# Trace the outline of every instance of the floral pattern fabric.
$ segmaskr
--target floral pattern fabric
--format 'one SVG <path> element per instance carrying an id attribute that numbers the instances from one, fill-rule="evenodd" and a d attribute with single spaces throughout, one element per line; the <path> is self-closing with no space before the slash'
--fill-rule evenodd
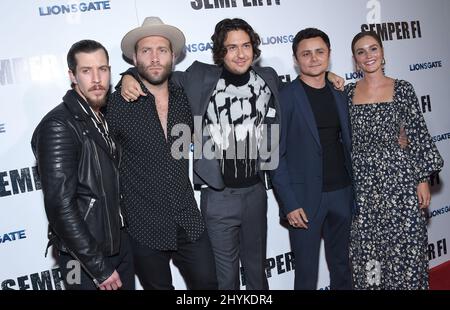
<path id="1" fill-rule="evenodd" d="M 418 184 L 443 167 L 443 161 L 428 131 L 413 88 L 409 82 L 395 79 L 393 101 L 367 104 L 353 104 L 352 100 L 356 84 L 352 83 L 346 86 L 348 97 L 350 118 L 352 130 L 352 159 L 356 206 L 356 210 L 351 229 L 350 258 L 355 289 L 428 289 L 427 218 L 425 211 L 420 209 L 416 190 Z M 399 132 L 403 125 L 408 138 L 408 146 L 402 150 L 398 142 Z"/>

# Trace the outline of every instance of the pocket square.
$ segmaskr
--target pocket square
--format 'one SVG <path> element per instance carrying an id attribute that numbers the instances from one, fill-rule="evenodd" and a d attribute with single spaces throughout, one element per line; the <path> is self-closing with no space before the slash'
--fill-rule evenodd
<path id="1" fill-rule="evenodd" d="M 271 118 L 275 117 L 276 113 L 276 110 L 270 107 L 269 107 L 268 111 L 266 115 L 266 117 L 271 117 Z"/>

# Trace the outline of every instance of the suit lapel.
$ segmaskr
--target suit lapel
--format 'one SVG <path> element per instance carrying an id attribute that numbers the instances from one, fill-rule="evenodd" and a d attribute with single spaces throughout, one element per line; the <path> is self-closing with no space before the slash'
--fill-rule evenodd
<path id="1" fill-rule="evenodd" d="M 332 86 L 328 84 L 333 94 L 335 101 L 336 107 L 338 114 L 340 122 L 341 128 L 341 135 L 344 143 L 347 148 L 349 148 L 351 144 L 350 139 L 350 133 L 348 115 L 347 102 L 343 99 L 342 95 L 335 90 L 334 90 Z"/>
<path id="2" fill-rule="evenodd" d="M 217 66 L 216 67 L 212 67 L 211 70 L 210 74 L 206 74 L 205 73 L 203 82 L 201 88 L 203 91 L 201 97 L 201 113 L 202 117 L 204 117 L 208 106 L 209 105 L 211 96 L 216 87 L 222 73 L 222 68 L 221 68 Z"/>
<path id="3" fill-rule="evenodd" d="M 318 131 L 317 125 L 315 119 L 309 100 L 300 81 L 297 78 L 296 83 L 294 91 L 294 95 L 296 99 L 295 101 L 301 115 L 306 122 L 308 127 L 310 130 L 312 135 L 320 148 L 321 146 Z"/>
<path id="4" fill-rule="evenodd" d="M 254 66 L 253 69 L 264 81 L 270 89 L 272 95 L 268 106 L 267 113 L 271 109 L 275 109 L 275 116 L 270 118 L 266 116 L 264 119 L 264 124 L 280 124 L 280 109 L 278 99 L 278 86 L 277 81 L 274 80 L 273 75 L 269 74 L 265 71 L 260 69 L 260 67 Z"/>
<path id="5" fill-rule="evenodd" d="M 204 132 L 204 120 L 211 96 L 216 87 L 222 73 L 222 68 L 215 66 L 208 69 L 203 76 L 203 80 L 199 81 L 201 86 L 199 89 L 201 89 L 200 99 L 198 103 L 190 103 L 193 108 L 193 116 L 200 115 L 202 118 L 201 127 L 195 129 L 194 140 L 194 145 L 202 145 L 198 149 L 203 152 L 194 157 L 193 164 L 195 172 L 203 182 L 216 189 L 221 189 L 225 187 L 222 176 L 219 160 L 215 159 L 207 159 L 204 154 L 205 150 L 203 148 L 208 146 L 211 141 L 210 136 Z"/>
<path id="6" fill-rule="evenodd" d="M 262 70 L 258 67 L 256 66 L 252 66 L 252 68 L 267 84 L 273 95 L 274 94 L 278 92 L 277 87 L 276 81 L 273 80 L 272 75 L 268 74 L 266 74 L 266 72 Z"/>
<path id="7" fill-rule="evenodd" d="M 91 116 L 86 116 L 86 123 L 88 128 L 88 132 L 87 135 L 91 137 L 97 145 L 101 147 L 111 158 L 112 159 L 114 159 L 111 154 L 110 149 L 106 142 L 99 131 L 94 124 L 93 120 L 89 117 Z"/>

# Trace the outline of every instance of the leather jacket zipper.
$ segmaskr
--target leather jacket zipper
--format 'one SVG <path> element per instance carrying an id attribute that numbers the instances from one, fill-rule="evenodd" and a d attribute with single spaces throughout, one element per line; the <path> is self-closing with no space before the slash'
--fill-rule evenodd
<path id="1" fill-rule="evenodd" d="M 100 182 L 100 186 L 102 193 L 102 197 L 104 197 L 105 205 L 105 211 L 107 215 L 108 228 L 110 243 L 110 253 L 113 253 L 113 239 L 112 235 L 110 218 L 109 213 L 107 201 L 105 191 L 103 186 L 103 182 L 101 178 L 101 174 L 100 167 L 101 167 L 100 162 L 98 156 L 97 149 L 95 143 L 92 141 L 90 141 L 93 148 L 93 151 L 94 155 L 97 165 L 97 171 L 99 178 Z"/>
<path id="2" fill-rule="evenodd" d="M 122 212 L 121 203 L 122 198 L 121 200 L 120 187 L 120 180 L 118 171 L 116 170 L 119 170 L 115 168 L 116 172 L 116 179 L 117 189 L 118 187 L 119 191 L 117 191 L 117 201 L 119 201 L 119 216 L 120 220 L 121 228 L 125 226 L 125 224 Z"/>
<path id="3" fill-rule="evenodd" d="M 87 219 L 87 215 L 88 216 L 96 201 L 96 199 L 95 198 L 91 198 L 88 208 L 88 209 L 84 217 L 84 221 L 85 220 Z"/>

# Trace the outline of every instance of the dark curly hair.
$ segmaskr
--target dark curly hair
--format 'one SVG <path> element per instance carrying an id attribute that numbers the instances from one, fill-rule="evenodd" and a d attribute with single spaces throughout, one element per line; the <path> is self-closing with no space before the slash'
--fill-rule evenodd
<path id="1" fill-rule="evenodd" d="M 229 32 L 235 30 L 243 30 L 249 35 L 253 50 L 253 60 L 257 59 L 261 53 L 259 46 L 261 44 L 261 40 L 259 36 L 253 29 L 245 20 L 237 18 L 230 19 L 226 18 L 216 24 L 214 33 L 211 37 L 213 44 L 213 48 L 212 50 L 214 63 L 218 65 L 223 65 L 225 56 L 227 52 L 226 48 L 224 46 L 224 42 L 228 33 Z"/>

